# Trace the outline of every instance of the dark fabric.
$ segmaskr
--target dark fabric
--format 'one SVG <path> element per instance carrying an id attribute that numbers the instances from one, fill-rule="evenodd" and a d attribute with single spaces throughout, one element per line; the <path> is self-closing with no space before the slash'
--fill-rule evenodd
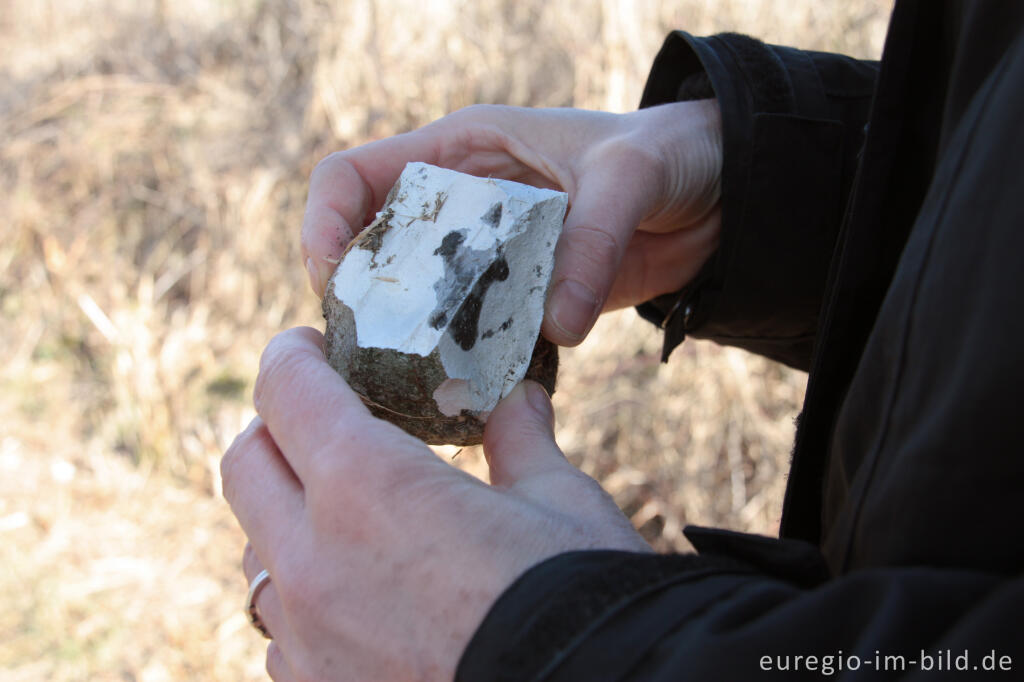
<path id="1" fill-rule="evenodd" d="M 502 615 L 502 636 L 516 646 L 472 648 L 462 662 L 458 679 L 500 681 L 544 679 L 567 662 L 580 645 L 609 624 L 613 627 L 648 595 L 658 595 L 688 583 L 699 581 L 702 590 L 686 603 L 687 613 L 698 612 L 723 592 L 730 590 L 754 569 L 730 557 L 683 555 L 663 556 L 610 551 L 568 552 L 535 567 L 507 590 L 493 609 Z M 622 632 L 634 646 L 652 646 L 654 641 L 647 641 L 655 628 L 667 631 L 682 613 L 678 604 L 665 602 L 668 611 L 636 633 Z M 592 656 L 581 664 L 608 669 L 621 666 L 618 651 L 626 645 L 623 641 L 612 651 L 593 653 L 601 658 L 600 664 Z M 537 586 L 559 585 L 559 589 L 547 595 L 545 609 L 536 610 Z M 630 662 L 626 661 L 619 673 L 627 673 Z"/>
<path id="2" fill-rule="evenodd" d="M 1024 255 L 1024 135 L 1024 4 L 1016 0 L 901 0 L 895 8 L 881 66 L 831 55 L 795 51 L 728 34 L 700 39 L 679 33 L 670 36 L 656 61 L 643 98 L 645 106 L 706 95 L 699 78 L 704 73 L 721 105 L 724 131 L 723 232 L 720 250 L 689 287 L 640 306 L 642 316 L 665 327 L 665 356 L 688 335 L 736 345 L 810 370 L 807 397 L 797 436 L 779 540 L 711 529 L 687 529 L 698 555 L 653 557 L 620 553 L 574 553 L 556 557 L 527 572 L 494 606 L 462 657 L 458 680 L 494 680 L 1024 679 L 1024 459 L 1017 396 L 1024 374 L 1016 349 L 1024 335 Z M 967 672 L 936 674 L 946 662 L 968 664 Z M 1009 658 L 1011 671 L 986 672 L 982 666 Z M 797 670 L 787 654 L 819 657 Z M 831 656 L 832 674 L 823 674 L 824 656 Z"/>
<path id="3" fill-rule="evenodd" d="M 641 316 L 666 328 L 664 358 L 687 334 L 749 349 L 802 369 L 808 369 L 830 256 L 853 178 L 878 66 L 837 55 L 802 52 L 761 43 L 733 33 L 699 40 L 679 31 L 670 36 L 656 59 L 641 105 L 650 106 L 692 97 L 687 86 L 695 70 L 708 75 L 723 114 L 724 168 L 722 181 L 723 229 L 720 249 L 688 288 L 639 306 Z M 780 277 L 779 264 L 799 262 L 801 266 Z"/>

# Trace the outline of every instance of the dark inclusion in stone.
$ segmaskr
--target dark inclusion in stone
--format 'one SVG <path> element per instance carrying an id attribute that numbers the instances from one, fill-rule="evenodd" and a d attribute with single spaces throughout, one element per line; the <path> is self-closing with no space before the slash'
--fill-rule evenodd
<path id="1" fill-rule="evenodd" d="M 487 224 L 493 228 L 497 228 L 500 223 L 502 212 L 502 206 L 501 202 L 497 202 L 481 217 L 481 221 L 486 224 Z"/>
<path id="2" fill-rule="evenodd" d="M 457 231 L 451 231 L 444 237 L 440 246 L 432 254 L 441 256 L 444 262 L 445 274 L 444 282 L 435 283 L 435 291 L 443 294 L 437 307 L 432 313 L 428 323 L 435 329 L 441 329 L 447 324 L 449 312 L 458 302 L 461 291 L 470 275 L 470 269 L 463 259 L 458 258 L 459 248 L 465 240 L 465 233 Z M 441 287 L 445 288 L 444 292 L 438 291 Z"/>
<path id="3" fill-rule="evenodd" d="M 430 317 L 429 324 L 436 329 L 441 329 L 448 321 L 451 310 L 461 299 L 461 304 L 454 313 L 449 330 L 453 338 L 464 351 L 472 349 L 477 341 L 479 320 L 487 290 L 495 282 L 505 281 L 509 275 L 509 267 L 499 248 L 498 256 L 486 269 L 463 300 L 461 295 L 469 284 L 475 267 L 487 252 L 459 249 L 465 240 L 465 234 L 460 231 L 452 231 L 445 236 L 441 244 L 433 253 L 443 258 L 445 267 L 445 281 L 434 286 L 445 286 L 446 295 Z M 499 202 L 496 206 L 499 220 L 501 207 Z M 488 215 L 495 212 L 493 208 Z"/>
<path id="4" fill-rule="evenodd" d="M 454 339 L 464 351 L 470 350 L 475 344 L 477 339 L 479 318 L 482 308 L 483 300 L 489 287 L 495 282 L 505 281 L 509 275 L 509 270 L 507 262 L 500 254 L 498 259 L 494 261 L 482 275 L 467 298 L 454 317 L 450 330 Z"/>
<path id="5" fill-rule="evenodd" d="M 451 231 L 443 238 L 442 243 L 432 254 L 439 255 L 445 260 L 445 265 L 451 265 L 460 246 L 465 241 L 465 234 L 460 231 Z"/>
<path id="6" fill-rule="evenodd" d="M 484 332 L 480 335 L 480 339 L 488 339 L 492 337 L 497 333 L 507 331 L 513 325 L 514 318 L 510 317 L 496 329 L 490 329 Z"/>

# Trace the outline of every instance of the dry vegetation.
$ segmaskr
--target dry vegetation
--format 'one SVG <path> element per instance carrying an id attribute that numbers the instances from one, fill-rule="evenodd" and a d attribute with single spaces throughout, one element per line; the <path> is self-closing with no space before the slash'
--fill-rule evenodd
<path id="1" fill-rule="evenodd" d="M 237 566 L 243 539 L 219 496 L 218 456 L 251 413 L 248 400 L 259 352 L 274 332 L 296 324 L 320 325 L 319 312 L 297 255 L 307 173 L 329 151 L 412 128 L 473 101 L 628 110 L 635 106 L 647 67 L 668 27 L 682 27 L 698 33 L 735 29 L 802 46 L 877 56 L 889 3 L 884 0 L 557 1 L 535 0 L 237 0 L 0 2 L 0 305 L 4 320 L 0 354 L 0 680 L 233 680 L 262 678 L 262 643 L 241 616 L 244 583 Z M 659 367 L 657 332 L 626 311 L 604 321 L 585 346 L 566 354 L 557 401 L 560 440 L 574 462 L 603 482 L 649 539 L 660 549 L 685 549 L 680 527 L 693 522 L 771 533 L 776 527 L 794 416 L 801 400 L 804 377 L 756 357 L 707 344 L 689 343 Z M 460 465 L 479 472 L 482 457 L 469 449 L 458 457 Z"/>

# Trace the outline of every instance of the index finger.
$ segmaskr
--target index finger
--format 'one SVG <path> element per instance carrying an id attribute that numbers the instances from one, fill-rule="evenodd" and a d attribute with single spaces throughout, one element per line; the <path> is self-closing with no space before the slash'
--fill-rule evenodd
<path id="1" fill-rule="evenodd" d="M 415 461 L 438 461 L 423 444 L 394 426 L 373 417 L 358 395 L 328 363 L 323 353 L 323 336 L 314 329 L 304 327 L 287 330 L 275 336 L 264 351 L 254 392 L 255 407 L 287 462 L 307 492 L 328 472 L 342 470 L 349 462 L 380 480 L 385 477 L 380 472 L 389 467 L 407 468 Z M 364 456 L 378 451 L 386 452 L 388 456 Z"/>
<path id="2" fill-rule="evenodd" d="M 377 210 L 407 163 L 417 161 L 435 163 L 439 148 L 417 130 L 326 156 L 313 170 L 302 228 L 302 251 L 314 291 L 322 298 L 329 278 L 349 241 L 369 222 L 371 212 Z"/>
<path id="3" fill-rule="evenodd" d="M 363 403 L 326 361 L 322 348 L 323 338 L 319 332 L 306 326 L 278 333 L 268 344 L 260 358 L 260 367 L 253 393 L 254 406 L 300 481 L 306 484 L 317 475 L 307 464 L 327 444 L 335 442 L 343 420 L 367 420 L 371 418 Z"/>

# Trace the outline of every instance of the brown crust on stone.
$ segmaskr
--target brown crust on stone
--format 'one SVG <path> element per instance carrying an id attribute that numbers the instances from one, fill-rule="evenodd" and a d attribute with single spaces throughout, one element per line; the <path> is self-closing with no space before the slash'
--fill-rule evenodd
<path id="1" fill-rule="evenodd" d="M 531 361 L 524 378 L 539 382 L 545 389 L 552 396 L 556 388 L 556 381 L 559 361 L 557 345 L 547 340 L 541 334 L 536 342 Z"/>
<path id="2" fill-rule="evenodd" d="M 337 324 L 343 317 L 351 315 L 351 311 L 334 296 L 332 281 L 323 300 L 323 316 L 329 321 L 325 335 L 327 360 L 349 384 L 375 416 L 390 422 L 429 444 L 478 445 L 483 439 L 484 421 L 469 413 L 452 418 L 439 413 L 432 392 L 445 377 L 433 375 L 440 371 L 437 362 L 388 350 L 358 348 L 354 338 L 346 338 L 341 332 L 342 328 L 353 328 L 352 324 Z M 554 393 L 558 366 L 558 347 L 539 335 L 525 377 L 542 384 L 549 394 Z M 357 366 L 361 369 L 355 376 L 352 371 Z"/>
<path id="3" fill-rule="evenodd" d="M 390 422 L 428 444 L 435 445 L 449 444 L 459 446 L 478 445 L 482 443 L 485 422 L 470 414 L 465 414 L 455 417 L 447 417 L 438 413 L 433 416 L 422 416 L 406 414 L 378 403 L 357 390 L 356 392 L 374 416 Z M 554 393 L 558 366 L 558 347 L 543 337 L 539 335 L 525 378 L 541 383 L 550 395 Z"/>

